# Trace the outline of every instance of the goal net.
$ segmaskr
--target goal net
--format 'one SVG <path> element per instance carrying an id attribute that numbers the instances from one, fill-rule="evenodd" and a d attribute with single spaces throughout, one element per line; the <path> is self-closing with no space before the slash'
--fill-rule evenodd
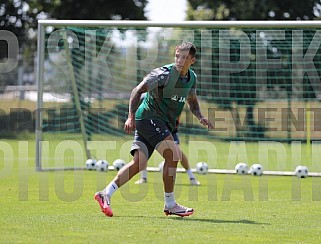
<path id="1" fill-rule="evenodd" d="M 320 80 L 321 60 L 321 31 L 318 22 L 200 22 L 160 23 L 144 21 L 63 21 L 45 20 L 39 21 L 38 44 L 38 77 L 37 142 L 37 169 L 83 168 L 87 158 L 106 159 L 109 163 L 118 158 L 128 161 L 132 135 L 126 135 L 122 129 L 127 116 L 130 92 L 152 69 L 174 62 L 174 54 L 175 46 L 183 41 L 192 41 L 197 48 L 197 61 L 192 67 L 198 77 L 197 93 L 202 111 L 212 122 L 215 128 L 211 130 L 202 127 L 186 106 L 181 116 L 179 131 L 181 141 L 192 161 L 202 161 L 202 149 L 206 155 L 205 161 L 211 161 L 210 167 L 230 169 L 237 161 L 259 162 L 260 153 L 271 150 L 275 152 L 274 161 L 285 161 L 281 167 L 269 163 L 272 169 L 290 170 L 295 166 L 304 162 L 310 164 L 318 156 L 321 125 L 321 84 Z M 236 152 L 237 156 L 232 156 L 235 144 Z"/>

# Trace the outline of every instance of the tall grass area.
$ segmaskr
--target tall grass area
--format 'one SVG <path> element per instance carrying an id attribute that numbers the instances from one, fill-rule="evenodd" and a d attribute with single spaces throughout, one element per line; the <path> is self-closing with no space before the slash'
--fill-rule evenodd
<path id="1" fill-rule="evenodd" d="M 148 185 L 134 185 L 139 175 L 115 193 L 112 199 L 112 206 L 115 216 L 111 218 L 105 217 L 93 197 L 95 192 L 102 189 L 117 174 L 113 170 L 106 173 L 90 171 L 51 171 L 39 172 L 35 171 L 35 146 L 33 141 L 1 140 L 0 145 L 0 203 L 0 243 L 95 243 L 99 242 L 110 243 L 321 243 L 320 235 L 321 227 L 319 223 L 321 192 L 321 178 L 315 177 L 300 179 L 290 176 L 266 176 L 259 177 L 217 174 L 197 175 L 202 186 L 196 187 L 190 186 L 187 175 L 178 172 L 176 184 L 176 196 L 178 203 L 195 208 L 195 214 L 188 217 L 164 216 L 163 211 L 163 192 L 160 172 L 149 172 Z M 210 167 L 227 167 L 234 156 L 230 143 L 209 142 L 215 146 L 218 159 L 215 165 L 208 161 Z M 246 144 L 248 161 L 258 162 L 257 144 Z M 207 161 L 208 157 L 207 152 L 200 150 L 197 159 Z M 281 166 L 292 170 L 290 154 L 285 156 L 287 163 Z M 120 156 L 116 149 L 110 151 L 109 160 Z M 189 152 L 191 143 L 185 144 L 182 137 L 182 149 Z M 194 148 L 201 145 L 207 142 L 194 143 Z M 305 161 L 305 153 L 301 153 L 301 161 Z M 277 155 L 271 155 L 270 160 L 278 159 Z M 285 146 L 285 152 L 291 152 L 290 147 Z M 279 168 L 271 163 L 271 168 Z M 243 147 L 241 143 L 234 148 Z M 117 149 L 123 142 L 117 143 Z M 191 161 L 192 166 L 196 163 Z"/>

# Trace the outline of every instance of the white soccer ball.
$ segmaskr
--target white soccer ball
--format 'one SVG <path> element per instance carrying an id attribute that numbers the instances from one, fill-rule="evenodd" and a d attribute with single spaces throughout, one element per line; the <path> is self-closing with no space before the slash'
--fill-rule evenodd
<path id="1" fill-rule="evenodd" d="M 196 172 L 200 174 L 206 174 L 208 171 L 208 164 L 205 162 L 198 162 L 196 165 Z"/>
<path id="2" fill-rule="evenodd" d="M 108 171 L 108 167 L 109 165 L 107 161 L 105 160 L 99 160 L 98 162 L 97 160 L 96 166 L 96 170 L 101 172 L 105 172 Z"/>
<path id="3" fill-rule="evenodd" d="M 249 173 L 254 176 L 261 176 L 263 173 L 263 166 L 260 164 L 253 164 L 250 168 L 250 169 Z"/>
<path id="4" fill-rule="evenodd" d="M 165 161 L 161 161 L 163 162 L 160 162 L 158 166 L 161 173 L 163 173 L 163 169 Z"/>
<path id="5" fill-rule="evenodd" d="M 247 164 L 242 162 L 240 163 L 239 163 L 235 166 L 235 170 L 236 174 L 243 175 L 248 174 L 249 169 Z"/>
<path id="6" fill-rule="evenodd" d="M 124 160 L 120 159 L 116 159 L 113 163 L 114 169 L 118 171 L 123 167 L 125 166 L 126 162 Z"/>
<path id="7" fill-rule="evenodd" d="M 96 168 L 96 161 L 93 159 L 87 159 L 86 162 L 86 169 L 89 170 L 95 170 Z"/>
<path id="8" fill-rule="evenodd" d="M 305 166 L 300 166 L 302 165 L 298 166 L 297 166 L 295 170 L 295 175 L 299 178 L 304 178 L 308 177 L 308 168 Z"/>

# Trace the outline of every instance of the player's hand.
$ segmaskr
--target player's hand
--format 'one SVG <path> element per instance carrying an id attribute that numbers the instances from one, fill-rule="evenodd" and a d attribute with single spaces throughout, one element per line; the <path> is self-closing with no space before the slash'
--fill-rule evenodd
<path id="1" fill-rule="evenodd" d="M 134 130 L 135 130 L 135 119 L 130 117 L 126 120 L 124 127 L 124 131 L 129 134 Z"/>
<path id="2" fill-rule="evenodd" d="M 210 129 L 214 129 L 213 125 L 212 124 L 209 120 L 202 116 L 199 120 L 202 125 L 206 126 Z"/>

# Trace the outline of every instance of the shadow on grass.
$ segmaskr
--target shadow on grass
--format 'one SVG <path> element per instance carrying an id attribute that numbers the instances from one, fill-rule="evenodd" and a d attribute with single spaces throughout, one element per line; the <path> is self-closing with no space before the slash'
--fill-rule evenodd
<path id="1" fill-rule="evenodd" d="M 192 218 L 184 218 L 180 217 L 174 218 L 173 216 L 172 220 L 185 221 L 195 221 L 204 222 L 215 223 L 220 224 L 220 223 L 224 224 L 228 223 L 235 224 L 243 224 L 260 225 L 270 225 L 270 223 L 263 223 L 255 221 L 242 219 L 240 220 L 230 220 L 212 219 L 208 219 Z"/>
<path id="2" fill-rule="evenodd" d="M 116 216 L 116 217 L 135 218 L 139 218 L 143 219 L 144 218 L 161 219 L 163 220 L 167 218 L 174 221 L 183 221 L 200 222 L 204 222 L 216 224 L 240 224 L 259 225 L 270 225 L 270 223 L 264 223 L 251 220 L 242 219 L 238 220 L 232 220 L 212 219 L 207 219 L 188 217 L 170 216 L 160 217 L 140 216 L 136 215 L 138 216 Z"/>

